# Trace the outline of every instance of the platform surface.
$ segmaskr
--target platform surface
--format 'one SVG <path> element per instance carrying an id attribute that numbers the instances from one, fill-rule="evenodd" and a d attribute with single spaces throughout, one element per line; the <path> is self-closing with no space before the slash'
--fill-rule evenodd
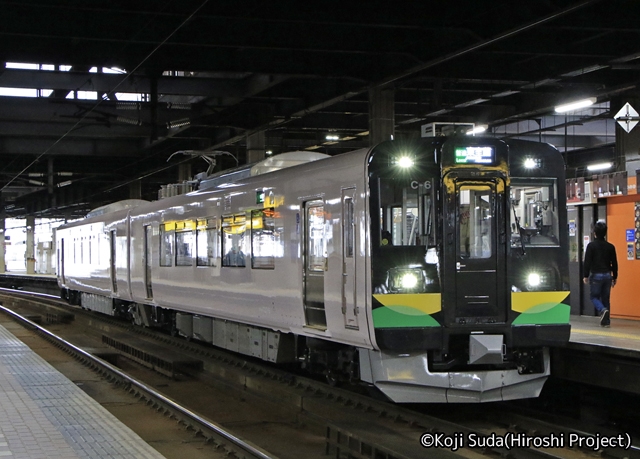
<path id="1" fill-rule="evenodd" d="M 13 335 L 4 327 L 0 327 L 0 457 L 23 459 L 127 458 L 158 459 L 164 457 L 145 442 L 136 434 Z"/>
<path id="2" fill-rule="evenodd" d="M 598 317 L 580 316 L 572 316 L 570 317 L 571 329 L 570 343 L 589 345 L 601 348 L 601 350 L 612 349 L 640 352 L 640 321 L 624 319 L 612 318 L 610 327 L 600 327 Z"/>
<path id="3" fill-rule="evenodd" d="M 9 276 L 22 277 L 35 278 L 52 279 L 56 280 L 56 274 L 34 273 L 29 273 L 25 270 L 13 270 L 9 271 L 5 271 L 4 273 L 0 273 L 0 276 Z"/>

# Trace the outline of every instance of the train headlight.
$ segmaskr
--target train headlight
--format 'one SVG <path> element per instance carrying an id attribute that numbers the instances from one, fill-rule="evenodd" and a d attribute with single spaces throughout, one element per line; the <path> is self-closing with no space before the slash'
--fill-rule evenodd
<path id="1" fill-rule="evenodd" d="M 528 275 L 527 282 L 528 286 L 533 287 L 539 287 L 541 283 L 541 277 L 539 273 L 533 272 Z"/>
<path id="2" fill-rule="evenodd" d="M 389 291 L 395 293 L 418 293 L 425 292 L 429 283 L 430 285 L 433 281 L 426 276 L 422 267 L 407 267 L 405 268 L 394 268 L 388 271 L 388 283 Z"/>
<path id="3" fill-rule="evenodd" d="M 555 277 L 552 272 L 545 270 L 541 270 L 539 271 L 533 271 L 528 273 L 526 277 L 525 286 L 527 291 L 553 290 L 554 280 Z"/>
<path id="4" fill-rule="evenodd" d="M 411 289 L 415 288 L 418 283 L 418 277 L 413 273 L 407 273 L 402 276 L 400 283 L 402 288 L 405 289 Z"/>
<path id="5" fill-rule="evenodd" d="M 404 168 L 410 168 L 415 164 L 414 159 L 408 156 L 402 156 L 398 158 L 397 159 L 396 163 L 399 167 Z"/>

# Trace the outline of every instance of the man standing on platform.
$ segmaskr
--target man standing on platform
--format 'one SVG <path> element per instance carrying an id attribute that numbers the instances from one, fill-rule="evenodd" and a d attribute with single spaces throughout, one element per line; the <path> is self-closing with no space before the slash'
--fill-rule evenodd
<path id="1" fill-rule="evenodd" d="M 599 220 L 594 227 L 595 240 L 588 244 L 585 255 L 584 268 L 584 277 L 583 282 L 590 285 L 590 298 L 597 312 L 600 316 L 600 325 L 604 327 L 610 326 L 610 289 L 615 286 L 618 274 L 618 267 L 615 247 L 610 243 L 605 240 L 607 229 L 606 222 Z"/>

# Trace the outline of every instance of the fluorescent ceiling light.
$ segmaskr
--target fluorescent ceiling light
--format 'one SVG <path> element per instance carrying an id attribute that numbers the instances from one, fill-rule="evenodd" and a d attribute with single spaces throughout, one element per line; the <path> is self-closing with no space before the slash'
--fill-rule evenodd
<path id="1" fill-rule="evenodd" d="M 455 104 L 455 108 L 464 108 L 470 106 L 479 104 L 488 101 L 488 99 L 480 98 L 477 99 L 469 101 L 456 105 Z"/>
<path id="2" fill-rule="evenodd" d="M 426 116 L 435 116 L 445 114 L 451 112 L 451 110 L 449 109 L 440 109 L 442 110 L 435 111 L 427 114 Z"/>
<path id="3" fill-rule="evenodd" d="M 515 94 L 520 93 L 520 91 L 516 90 L 508 90 L 495 94 L 491 95 L 492 98 L 497 98 L 504 97 Z"/>
<path id="4" fill-rule="evenodd" d="M 487 130 L 488 126 L 486 125 L 476 125 L 476 126 L 466 132 L 467 135 L 472 135 L 484 132 Z"/>
<path id="5" fill-rule="evenodd" d="M 555 111 L 558 113 L 563 113 L 576 110 L 578 109 L 587 107 L 593 105 L 598 99 L 594 97 L 584 99 L 565 104 L 561 105 L 555 107 Z"/>
<path id="6" fill-rule="evenodd" d="M 541 80 L 525 85 L 522 86 L 521 89 L 533 89 L 541 86 L 553 84 L 561 80 L 557 79 L 551 78 L 549 78 Z"/>
<path id="7" fill-rule="evenodd" d="M 612 167 L 612 163 L 610 162 L 606 162 L 604 163 L 600 163 L 588 165 L 587 168 L 590 171 L 604 170 L 608 169 Z"/>
<path id="8" fill-rule="evenodd" d="M 603 69 L 608 67 L 608 65 L 602 65 L 596 64 L 598 65 L 595 65 L 583 68 L 570 72 L 560 75 L 563 77 L 573 77 L 582 75 Z"/>

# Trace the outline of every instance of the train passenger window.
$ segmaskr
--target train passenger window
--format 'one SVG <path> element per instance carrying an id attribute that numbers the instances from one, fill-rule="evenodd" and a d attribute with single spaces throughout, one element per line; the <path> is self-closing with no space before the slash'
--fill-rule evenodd
<path id="1" fill-rule="evenodd" d="M 197 266 L 206 266 L 215 267 L 218 254 L 218 235 L 217 220 L 214 218 L 210 218 L 197 221 L 196 243 L 197 261 Z"/>
<path id="2" fill-rule="evenodd" d="M 434 187 L 430 180 L 412 180 L 408 184 L 406 180 L 386 178 L 381 180 L 379 184 L 381 229 L 380 245 L 408 246 L 435 245 L 435 211 L 432 191 Z"/>
<path id="3" fill-rule="evenodd" d="M 175 223 L 171 222 L 172 223 L 165 223 L 160 225 L 160 256 L 159 265 L 164 267 L 168 267 L 172 266 L 173 252 L 173 244 L 175 229 Z"/>
<path id="4" fill-rule="evenodd" d="M 251 216 L 252 238 L 251 242 L 252 258 L 252 268 L 257 269 L 275 269 L 275 256 L 282 256 L 281 231 L 275 226 L 275 212 L 273 208 L 265 208 L 265 209 L 252 211 Z"/>
<path id="5" fill-rule="evenodd" d="M 193 262 L 193 247 L 195 222 L 191 221 L 187 221 L 185 222 L 180 222 L 176 223 L 175 242 L 176 262 L 176 266 L 192 266 Z"/>
<path id="6" fill-rule="evenodd" d="M 459 192 L 458 212 L 459 222 L 459 226 L 460 256 L 470 258 L 490 258 L 492 255 L 492 223 L 493 223 L 491 202 L 492 198 L 492 189 L 488 186 L 461 186 Z"/>
<path id="7" fill-rule="evenodd" d="M 318 272 L 326 270 L 327 252 L 327 241 L 325 235 L 325 221 L 324 204 L 319 203 L 310 205 L 307 210 L 308 246 L 308 270 Z"/>
<path id="8" fill-rule="evenodd" d="M 511 207 L 510 211 L 511 225 L 511 248 L 521 248 L 523 243 L 527 246 L 550 247 L 559 246 L 559 229 L 556 178 L 542 179 L 512 178 L 510 190 Z"/>
<path id="9" fill-rule="evenodd" d="M 344 254 L 345 258 L 353 258 L 354 254 L 354 229 L 355 219 L 353 198 L 349 197 L 344 199 L 343 210 L 344 217 L 343 228 Z"/>
<path id="10" fill-rule="evenodd" d="M 227 267 L 244 267 L 246 264 L 245 258 L 247 253 L 245 236 L 246 230 L 246 214 L 235 214 L 237 215 L 224 216 L 222 224 L 223 236 L 222 240 L 223 246 L 222 248 L 225 254 L 222 260 L 222 266 Z"/>

